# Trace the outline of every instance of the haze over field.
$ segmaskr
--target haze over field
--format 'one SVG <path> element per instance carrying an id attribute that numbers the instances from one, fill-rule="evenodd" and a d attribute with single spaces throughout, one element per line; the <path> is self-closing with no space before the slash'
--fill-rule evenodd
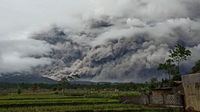
<path id="1" fill-rule="evenodd" d="M 190 59 L 182 64 L 183 73 L 188 72 L 195 62 L 200 59 L 200 0 L 33 0 L 0 0 L 0 74 L 23 74 L 28 72 L 30 74 L 37 74 L 54 79 L 58 80 L 68 75 L 72 75 L 76 74 L 84 77 L 83 79 L 95 81 L 106 81 L 127 82 L 131 81 L 138 82 L 142 82 L 154 77 L 160 78 L 165 76 L 156 70 L 157 66 L 166 59 L 169 49 L 175 46 L 177 42 L 185 45 L 193 53 Z"/>

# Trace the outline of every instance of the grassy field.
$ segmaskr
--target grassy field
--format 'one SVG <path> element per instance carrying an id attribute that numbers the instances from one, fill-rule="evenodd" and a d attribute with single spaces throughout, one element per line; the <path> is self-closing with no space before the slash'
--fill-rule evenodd
<path id="1" fill-rule="evenodd" d="M 34 93 L 30 92 L 24 92 L 21 94 L 14 93 L 4 94 L 0 95 L 0 112 L 127 112 L 178 112 L 175 110 L 163 108 L 154 108 L 140 105 L 128 104 L 124 104 L 122 103 L 117 99 L 121 96 L 132 96 L 140 94 L 138 92 L 130 91 L 110 91 L 106 90 L 96 91 L 89 90 L 73 89 L 69 89 L 64 92 L 53 92 L 51 91 L 47 92 L 43 92 L 39 91 Z"/>

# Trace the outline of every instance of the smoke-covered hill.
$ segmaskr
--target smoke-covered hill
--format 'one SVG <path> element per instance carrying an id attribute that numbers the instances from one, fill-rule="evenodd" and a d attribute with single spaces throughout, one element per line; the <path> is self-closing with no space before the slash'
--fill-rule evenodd
<path id="1" fill-rule="evenodd" d="M 79 75 L 85 80 L 99 81 L 126 82 L 134 81 L 135 82 L 143 82 L 154 77 L 159 78 L 166 77 L 165 74 L 159 73 L 156 69 L 159 63 L 163 62 L 168 54 L 169 49 L 173 47 L 178 43 L 182 44 L 192 51 L 192 56 L 188 61 L 181 63 L 182 72 L 185 73 L 189 71 L 196 61 L 200 59 L 199 54 L 200 56 L 200 1 L 198 0 L 102 0 L 88 1 L 86 0 L 87 7 L 85 10 L 81 10 L 76 13 L 72 9 L 71 12 L 73 16 L 71 19 L 67 19 L 67 24 L 61 24 L 44 29 L 41 31 L 33 33 L 30 39 L 33 40 L 43 47 L 48 48 L 43 50 L 46 53 L 32 53 L 27 56 L 33 59 L 42 59 L 44 62 L 32 66 L 30 71 L 34 74 L 39 74 L 43 76 L 58 80 L 64 77 L 75 75 Z M 21 55 L 20 59 L 24 57 Z M 41 51 L 38 47 L 37 50 Z"/>
<path id="2" fill-rule="evenodd" d="M 48 31 L 35 34 L 32 38 L 45 41 L 52 46 L 52 51 L 44 57 L 53 59 L 52 64 L 44 67 L 38 67 L 34 69 L 38 74 L 58 80 L 69 75 L 79 75 L 89 80 L 96 81 L 108 81 L 127 82 L 131 81 L 138 82 L 142 82 L 154 77 L 161 78 L 166 76 L 159 73 L 156 69 L 159 63 L 163 62 L 168 54 L 168 50 L 174 46 L 178 42 L 183 44 L 187 47 L 193 51 L 193 57 L 188 62 L 183 64 L 184 72 L 189 70 L 194 60 L 198 59 L 199 49 L 199 30 L 200 25 L 197 20 L 192 20 L 188 18 L 170 19 L 160 23 L 153 23 L 149 24 L 145 22 L 143 26 L 138 26 L 130 25 L 129 21 L 135 21 L 135 20 L 116 19 L 114 24 L 111 19 L 109 24 L 107 19 L 101 18 L 101 20 L 88 20 L 85 28 L 79 31 L 64 28 L 54 27 Z"/>
<path id="3" fill-rule="evenodd" d="M 1 74 L 0 77 L 0 82 L 3 83 L 45 83 L 49 84 L 58 83 L 57 81 L 44 77 L 41 76 L 41 75 L 26 73 L 8 73 L 6 74 Z"/>

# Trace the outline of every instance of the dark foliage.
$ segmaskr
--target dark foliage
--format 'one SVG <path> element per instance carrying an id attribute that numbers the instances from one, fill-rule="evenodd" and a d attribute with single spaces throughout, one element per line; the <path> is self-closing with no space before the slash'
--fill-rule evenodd
<path id="1" fill-rule="evenodd" d="M 200 71 L 200 60 L 198 61 L 197 61 L 195 65 L 192 69 L 191 73 L 199 73 Z"/>

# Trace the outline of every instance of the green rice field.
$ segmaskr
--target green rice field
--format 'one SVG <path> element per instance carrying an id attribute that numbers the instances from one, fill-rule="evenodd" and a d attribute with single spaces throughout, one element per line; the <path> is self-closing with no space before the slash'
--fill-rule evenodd
<path id="1" fill-rule="evenodd" d="M 76 90 L 66 90 L 66 92 L 65 93 L 45 92 L 34 92 L 36 93 L 27 92 L 20 94 L 15 93 L 3 94 L 0 95 L 0 112 L 179 112 L 175 109 L 159 108 L 152 107 L 148 107 L 143 105 L 125 104 L 119 101 L 119 96 L 128 95 L 136 95 L 139 93 L 131 91 L 125 92 L 103 91 L 96 91 Z"/>

